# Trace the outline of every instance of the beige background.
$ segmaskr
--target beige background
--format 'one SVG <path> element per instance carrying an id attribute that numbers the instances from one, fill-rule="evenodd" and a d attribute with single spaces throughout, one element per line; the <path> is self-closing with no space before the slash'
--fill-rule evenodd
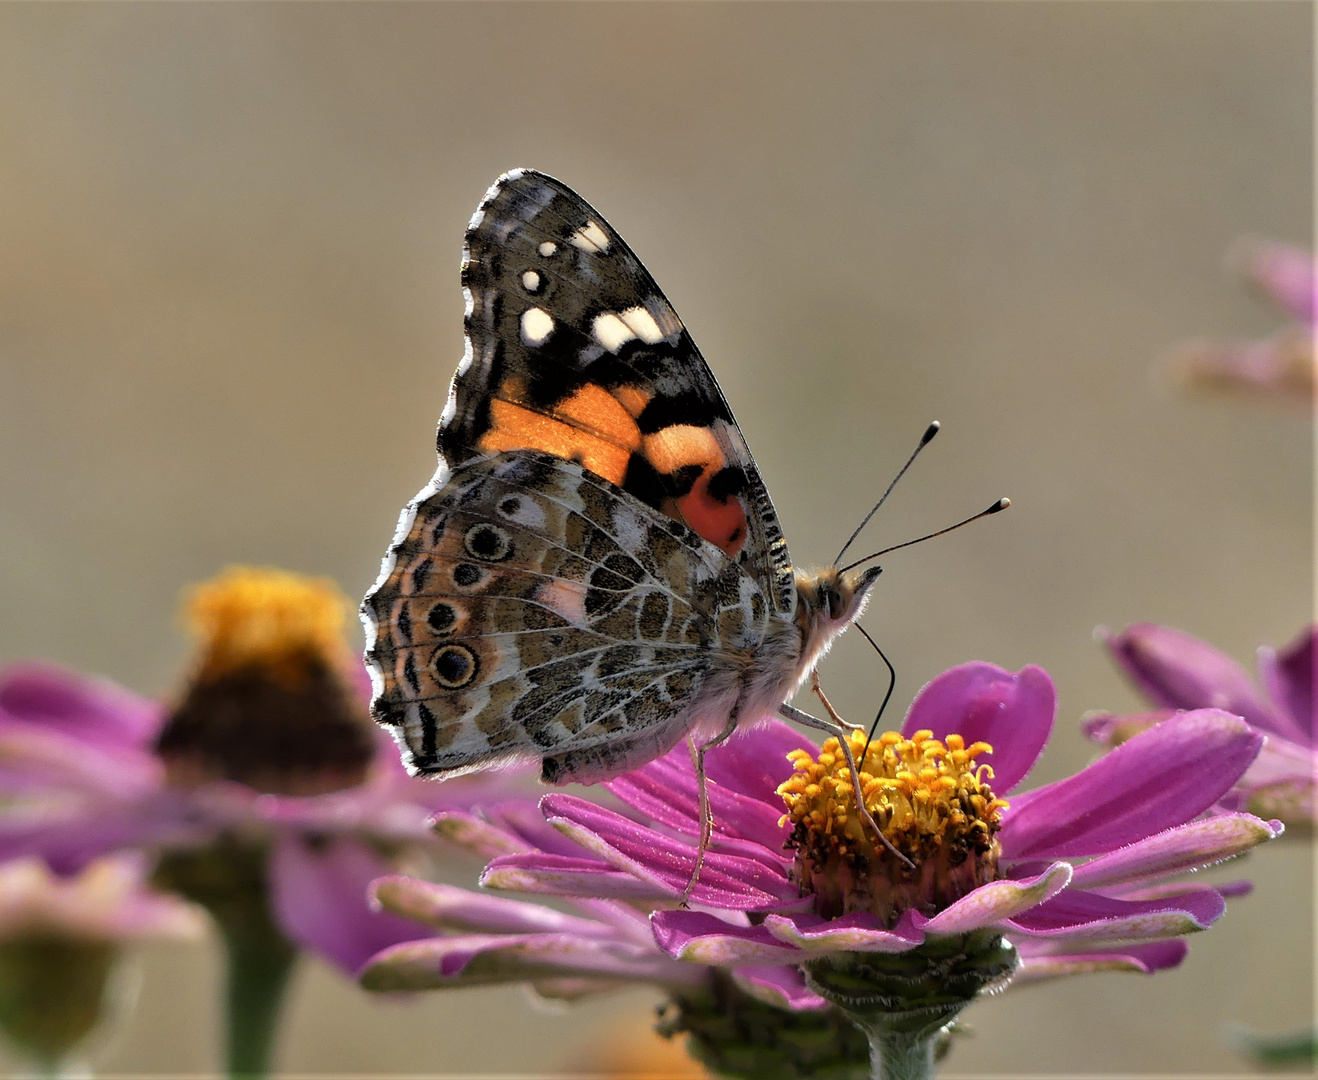
<path id="1" fill-rule="evenodd" d="M 497 173 L 523 163 L 560 175 L 600 208 L 644 258 L 704 349 L 757 454 L 799 561 L 828 560 L 932 417 L 945 429 L 862 542 L 874 551 L 1011 495 L 1013 510 L 963 533 L 890 558 L 867 622 L 899 667 L 898 711 L 933 673 L 966 659 L 1047 666 L 1061 691 L 1060 725 L 1036 779 L 1054 779 L 1089 757 L 1074 724 L 1085 709 L 1136 704 L 1090 637 L 1094 625 L 1158 619 L 1206 637 L 1246 662 L 1257 644 L 1285 642 L 1311 615 L 1311 428 L 1304 418 L 1231 402 L 1187 400 L 1154 378 L 1154 360 L 1186 336 L 1264 334 L 1278 321 L 1223 274 L 1222 253 L 1242 233 L 1310 243 L 1312 11 L 1300 3 L 509 5 L 7 5 L 0 10 L 0 657 L 43 656 L 110 675 L 145 693 L 169 690 L 184 654 L 173 611 L 181 587 L 239 560 L 334 576 L 356 596 L 372 581 L 399 507 L 432 473 L 434 424 L 461 347 L 458 259 L 466 218 Z M 1259 882 L 1172 974 L 1081 978 L 976 1004 L 953 1073 L 1217 1072 L 1239 1068 L 1221 1034 L 1231 1020 L 1274 1031 L 1302 1027 L 1312 1014 L 1311 855 L 1300 843 L 1264 850 L 1230 871 Z M 584 1044 L 650 1007 L 641 991 L 550 1016 L 512 990 L 378 1002 L 311 962 L 299 975 L 279 1060 L 289 1072 L 541 1072 L 584 1060 Z M 151 952 L 139 1009 L 101 1061 L 110 1072 L 203 1072 L 215 1062 L 214 951 L 200 947 Z M 828 684 L 854 716 L 872 710 L 883 685 L 879 666 L 855 634 L 826 665 Z"/>

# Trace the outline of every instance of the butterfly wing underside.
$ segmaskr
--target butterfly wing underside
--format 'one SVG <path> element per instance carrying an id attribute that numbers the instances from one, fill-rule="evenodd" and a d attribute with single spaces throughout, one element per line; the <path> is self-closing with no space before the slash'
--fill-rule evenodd
<path id="1" fill-rule="evenodd" d="M 541 756 L 546 780 L 595 779 L 620 772 L 669 749 L 718 689 L 710 684 L 710 650 L 727 638 L 753 640 L 769 609 L 789 612 L 794 596 L 790 560 L 769 497 L 716 382 L 675 312 L 634 254 L 600 215 L 565 185 L 532 170 L 514 170 L 491 187 L 468 227 L 463 268 L 467 345 L 437 432 L 440 467 L 430 485 L 406 508 L 380 578 L 364 604 L 377 719 L 398 731 L 414 771 L 458 771 L 517 756 Z"/>

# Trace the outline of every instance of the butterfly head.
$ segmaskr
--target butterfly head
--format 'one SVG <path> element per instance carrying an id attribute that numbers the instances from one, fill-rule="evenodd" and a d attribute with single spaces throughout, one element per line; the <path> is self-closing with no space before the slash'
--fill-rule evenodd
<path id="1" fill-rule="evenodd" d="M 817 571 L 797 570 L 796 575 L 797 597 L 796 621 L 802 636 L 802 655 L 815 658 L 825 650 L 833 637 L 861 615 L 868 601 L 871 588 L 881 573 L 881 567 L 873 565 L 863 568 L 843 569 L 833 566 Z"/>

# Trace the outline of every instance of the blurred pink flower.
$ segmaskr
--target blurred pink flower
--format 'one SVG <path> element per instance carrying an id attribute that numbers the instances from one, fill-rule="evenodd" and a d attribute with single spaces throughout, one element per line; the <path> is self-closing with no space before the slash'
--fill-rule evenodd
<path id="1" fill-rule="evenodd" d="M 170 709 L 108 682 L 39 662 L 15 665 L 0 675 L 0 787 L 7 795 L 0 809 L 0 859 L 38 856 L 62 875 L 77 873 L 102 854 L 133 849 L 158 854 L 204 853 L 226 843 L 262 853 L 270 911 L 288 939 L 329 959 L 350 974 L 379 949 L 419 933 L 415 925 L 368 907 L 369 882 L 394 871 L 404 850 L 435 845 L 427 820 L 438 809 L 465 805 L 491 781 L 424 782 L 406 775 L 392 740 L 366 717 L 369 683 L 360 662 L 348 656 L 335 615 L 341 597 L 327 585 L 272 571 L 232 571 L 198 594 L 203 618 L 221 623 L 207 640 L 201 666 L 182 702 Z M 280 651 L 318 637 L 306 654 Z M 300 683 L 294 677 L 304 661 L 311 673 Z"/>
<path id="2" fill-rule="evenodd" d="M 76 875 L 65 877 L 52 873 L 41 859 L 26 858 L 0 862 L 0 943 L 35 937 L 58 937 L 93 942 L 122 942 L 151 939 L 181 939 L 201 936 L 205 921 L 199 909 L 146 887 L 143 860 L 131 854 L 97 858 Z"/>
<path id="3" fill-rule="evenodd" d="M 1258 757 L 1218 803 L 1224 808 L 1277 817 L 1289 825 L 1312 828 L 1315 812 L 1315 786 L 1318 781 L 1318 749 L 1315 745 L 1315 657 L 1318 652 L 1318 627 L 1308 627 L 1281 651 L 1264 646 L 1258 650 L 1258 686 L 1238 663 L 1213 647 L 1185 632 L 1150 623 L 1137 623 L 1116 634 L 1104 634 L 1104 642 L 1119 666 L 1157 711 L 1125 716 L 1097 712 L 1085 718 L 1084 729 L 1091 740 L 1110 747 L 1176 715 L 1177 711 L 1214 707 L 1240 716 L 1267 739 Z"/>
<path id="4" fill-rule="evenodd" d="M 70 1057 L 82 1050 L 89 1035 L 125 1001 L 114 975 L 123 946 L 139 940 L 199 937 L 205 925 L 203 912 L 168 895 L 153 892 L 144 886 L 145 860 L 132 854 L 97 859 L 74 877 L 59 877 L 36 857 L 0 863 L 0 1030 L 17 1051 L 30 1059 L 39 1075 L 65 1075 Z"/>
<path id="5" fill-rule="evenodd" d="M 1183 346 L 1172 355 L 1170 363 L 1174 375 L 1192 387 L 1239 393 L 1243 392 L 1300 403 L 1309 409 L 1313 406 L 1315 383 L 1315 307 L 1316 267 L 1313 255 L 1297 247 L 1278 242 L 1248 241 L 1239 245 L 1233 259 L 1243 274 L 1272 305 L 1291 318 L 1293 323 L 1267 338 L 1256 341 L 1199 340 Z"/>

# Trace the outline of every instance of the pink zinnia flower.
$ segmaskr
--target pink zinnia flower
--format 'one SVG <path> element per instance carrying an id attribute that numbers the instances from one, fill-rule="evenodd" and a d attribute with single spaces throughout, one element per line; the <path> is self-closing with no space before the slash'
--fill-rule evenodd
<path id="1" fill-rule="evenodd" d="M 857 871 L 885 859 L 847 808 L 847 784 L 826 776 L 832 819 L 821 821 L 816 844 L 784 814 L 780 791 L 797 773 L 787 755 L 821 759 L 821 750 L 787 726 L 774 721 L 742 736 L 709 757 L 716 838 L 692 897 L 697 910 L 660 910 L 651 919 L 657 941 L 670 955 L 713 965 L 792 964 L 838 952 L 905 953 L 936 937 L 990 929 L 1005 935 L 1021 951 L 1022 976 L 1121 964 L 1146 971 L 1169 966 L 1185 955 L 1177 936 L 1209 927 L 1225 910 L 1221 892 L 1209 886 L 1172 883 L 1169 877 L 1229 858 L 1281 832 L 1281 825 L 1241 813 L 1201 817 L 1244 772 L 1257 755 L 1263 738 L 1240 719 L 1211 708 L 1183 714 L 1141 735 L 1072 777 L 1012 797 L 1006 808 L 997 797 L 1011 795 L 1047 743 L 1056 696 L 1047 673 L 1031 666 L 1014 675 L 988 664 L 966 664 L 937 677 L 916 698 L 897 738 L 871 746 L 869 761 L 884 747 L 942 744 L 974 762 L 986 815 L 970 822 L 982 836 L 925 830 L 908 819 L 911 845 L 923 844 L 940 866 L 918 859 L 915 872 L 884 864 L 881 881 L 862 880 Z M 632 817 L 570 795 L 550 794 L 540 802 L 547 820 L 588 851 L 588 857 L 516 853 L 493 859 L 482 880 L 488 885 L 579 896 L 620 896 L 657 901 L 680 899 L 694 863 L 699 824 L 693 772 L 686 752 L 676 751 L 606 786 L 635 812 Z M 888 783 L 877 772 L 861 776 L 869 795 Z M 898 824 L 899 808 L 877 804 L 876 818 Z M 948 859 L 938 842 L 948 838 L 960 848 Z M 839 862 L 830 880 L 826 863 L 835 848 Z"/>
<path id="2" fill-rule="evenodd" d="M 1180 711 L 1212 707 L 1238 715 L 1268 739 L 1258 757 L 1219 802 L 1224 808 L 1277 817 L 1289 825 L 1312 828 L 1315 812 L 1315 785 L 1318 780 L 1318 749 L 1315 745 L 1315 657 L 1318 653 L 1318 627 L 1309 627 L 1281 651 L 1266 646 L 1257 650 L 1258 686 L 1234 660 L 1208 644 L 1182 631 L 1149 623 L 1136 623 L 1117 634 L 1104 634 L 1104 641 L 1119 666 L 1157 711 L 1125 716 L 1097 712 L 1086 718 L 1084 728 L 1090 739 L 1110 747 Z"/>
<path id="3" fill-rule="evenodd" d="M 1187 949 L 1180 936 L 1211 926 L 1239 886 L 1188 885 L 1174 876 L 1229 858 L 1281 832 L 1281 825 L 1241 813 L 1203 816 L 1255 758 L 1263 738 L 1237 717 L 1212 709 L 1187 713 L 1138 737 L 1075 776 L 1019 795 L 1013 793 L 1041 752 L 1054 722 L 1055 692 L 1046 672 L 1030 667 L 1014 675 L 988 664 L 968 664 L 945 673 L 920 692 L 901 730 L 876 739 L 861 765 L 866 804 L 900 857 L 872 836 L 852 805 L 852 784 L 835 739 L 820 749 L 785 724 L 770 720 L 706 757 L 715 836 L 691 898 L 692 911 L 679 906 L 696 860 L 700 815 L 694 768 L 684 748 L 606 784 L 620 808 L 557 792 L 543 797 L 539 810 L 558 838 L 519 810 L 518 841 L 507 842 L 508 827 L 474 815 L 444 814 L 444 829 L 491 854 L 482 885 L 567 898 L 591 916 L 591 920 L 397 879 L 377 885 L 377 897 L 392 911 L 424 919 L 447 934 L 390 948 L 366 967 L 367 982 L 383 989 L 432 987 L 506 976 L 579 988 L 613 978 L 676 980 L 667 957 L 705 973 L 724 968 L 738 986 L 796 1010 L 833 1005 L 865 1032 L 876 1060 L 925 1076 L 938 1034 L 978 991 L 1007 983 L 1098 970 L 1156 971 L 1179 964 Z M 637 936 L 638 911 L 648 911 L 654 946 Z M 859 759 L 866 739 L 855 733 L 852 748 Z"/>

